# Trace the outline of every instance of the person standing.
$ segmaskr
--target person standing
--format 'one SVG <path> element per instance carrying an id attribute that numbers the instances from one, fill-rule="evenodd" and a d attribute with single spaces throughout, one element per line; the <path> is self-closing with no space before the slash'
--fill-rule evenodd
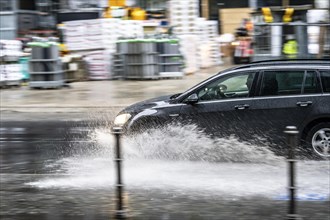
<path id="1" fill-rule="evenodd" d="M 298 50 L 298 44 L 296 40 L 295 40 L 293 35 L 289 35 L 286 37 L 286 41 L 283 46 L 283 54 L 289 59 L 293 59 L 297 58 Z"/>

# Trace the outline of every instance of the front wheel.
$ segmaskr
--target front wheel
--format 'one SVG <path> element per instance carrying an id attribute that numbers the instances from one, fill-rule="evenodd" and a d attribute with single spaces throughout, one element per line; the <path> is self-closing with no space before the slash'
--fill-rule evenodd
<path id="1" fill-rule="evenodd" d="M 330 122 L 325 122 L 327 123 L 321 123 L 315 126 L 308 132 L 306 140 L 312 147 L 317 154 L 323 157 L 330 157 Z"/>

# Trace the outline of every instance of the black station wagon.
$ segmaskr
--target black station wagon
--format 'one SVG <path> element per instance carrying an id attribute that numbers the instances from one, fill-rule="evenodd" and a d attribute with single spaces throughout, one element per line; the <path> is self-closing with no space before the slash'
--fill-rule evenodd
<path id="1" fill-rule="evenodd" d="M 137 103 L 124 109 L 117 115 L 114 124 L 122 127 L 126 133 L 131 133 L 144 131 L 173 123 L 188 124 L 196 124 L 203 131 L 211 136 L 224 137 L 233 134 L 243 140 L 252 141 L 258 136 L 274 145 L 274 149 L 280 152 L 285 148 L 285 138 L 283 132 L 286 126 L 295 126 L 299 129 L 300 145 L 304 151 L 311 155 L 330 156 L 330 60 L 279 60 L 277 61 L 264 61 L 236 67 L 220 72 L 183 93 L 161 97 Z"/>

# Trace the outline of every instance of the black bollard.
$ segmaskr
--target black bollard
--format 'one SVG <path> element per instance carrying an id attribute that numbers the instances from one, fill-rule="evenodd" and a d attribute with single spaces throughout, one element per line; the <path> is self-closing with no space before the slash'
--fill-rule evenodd
<path id="1" fill-rule="evenodd" d="M 115 157 L 114 161 L 116 165 L 117 182 L 116 187 L 116 206 L 115 219 L 126 219 L 126 213 L 123 206 L 123 186 L 124 186 L 122 182 L 122 166 L 121 168 L 122 159 L 120 142 L 120 138 L 122 133 L 122 128 L 120 127 L 114 127 L 113 129 L 113 133 L 115 136 L 116 141 L 115 152 Z"/>
<path id="2" fill-rule="evenodd" d="M 296 164 L 295 155 L 295 149 L 297 145 L 298 129 L 294 126 L 287 126 L 284 132 L 285 133 L 287 134 L 288 155 L 288 160 L 287 158 L 288 166 L 288 170 L 289 184 L 288 188 L 290 196 L 289 203 L 287 218 L 285 219 L 290 220 L 299 220 L 302 218 L 298 215 L 297 215 L 295 199 L 296 192 L 295 177 L 296 179 L 295 172 L 295 162 Z"/>

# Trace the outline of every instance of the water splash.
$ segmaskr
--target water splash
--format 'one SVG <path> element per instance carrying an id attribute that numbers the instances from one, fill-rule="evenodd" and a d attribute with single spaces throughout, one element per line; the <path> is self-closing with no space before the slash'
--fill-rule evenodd
<path id="1" fill-rule="evenodd" d="M 271 163 L 282 159 L 274 154 L 267 146 L 259 146 L 246 142 L 242 142 L 233 136 L 226 138 L 219 138 L 215 139 L 210 137 L 198 129 L 198 127 L 194 125 L 187 125 L 185 126 L 168 126 L 163 128 L 150 131 L 131 137 L 127 138 L 124 142 L 128 149 L 135 149 L 135 156 L 147 159 L 166 159 L 173 160 L 217 162 L 232 162 L 255 163 Z"/>
<path id="2" fill-rule="evenodd" d="M 147 159 L 169 160 L 184 161 L 226 162 L 260 163 L 271 163 L 284 160 L 283 158 L 275 155 L 268 146 L 261 146 L 238 140 L 238 139 L 233 136 L 226 138 L 212 138 L 201 131 L 200 131 L 196 125 L 187 125 L 183 126 L 167 126 L 159 129 L 149 130 L 147 132 L 124 138 L 122 144 L 126 159 L 138 158 Z M 106 130 L 97 130 L 91 135 L 91 139 L 96 141 L 109 153 L 113 152 L 114 140 L 111 134 Z"/>
<path id="3" fill-rule="evenodd" d="M 234 137 L 214 139 L 206 135 L 193 125 L 186 126 L 171 126 L 156 130 L 149 131 L 138 135 L 123 138 L 122 143 L 124 155 L 124 176 L 125 184 L 131 189 L 141 189 L 170 190 L 189 195 L 203 194 L 229 196 L 251 196 L 260 195 L 274 198 L 279 195 L 286 195 L 287 176 L 285 159 L 277 156 L 266 146 L 260 146 L 240 141 Z M 114 146 L 116 141 L 108 128 L 94 129 L 88 136 L 90 147 L 71 151 L 72 155 L 61 159 L 52 164 L 55 171 L 60 176 L 52 176 L 29 183 L 30 186 L 40 188 L 62 188 L 95 189 L 113 187 L 115 183 Z M 315 193 L 326 195 L 329 184 L 330 166 L 325 162 L 303 162 L 299 163 L 300 173 L 298 177 L 301 188 L 301 195 Z"/>

